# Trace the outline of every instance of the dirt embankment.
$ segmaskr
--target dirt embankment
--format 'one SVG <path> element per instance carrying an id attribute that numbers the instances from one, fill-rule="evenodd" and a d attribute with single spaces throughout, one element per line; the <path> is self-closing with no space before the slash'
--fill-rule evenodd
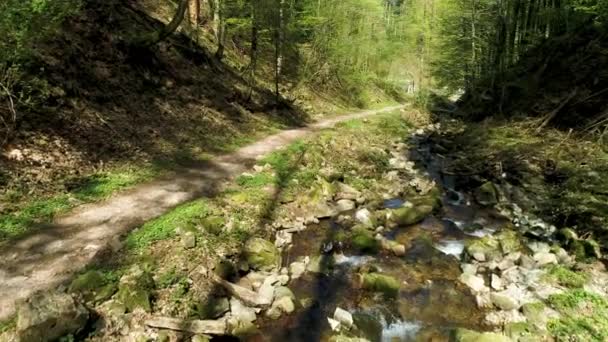
<path id="1" fill-rule="evenodd" d="M 242 144 L 246 140 L 270 133 L 274 129 L 302 125 L 308 121 L 306 113 L 293 106 L 282 105 L 282 109 L 275 109 L 273 93 L 256 86 L 251 93 L 247 81 L 235 70 L 214 60 L 211 53 L 179 33 L 156 47 L 136 48 L 128 42 L 160 28 L 162 24 L 136 8 L 132 2 L 106 1 L 101 2 L 85 2 L 79 14 L 69 19 L 51 40 L 37 48 L 37 55 L 29 73 L 48 83 L 48 99 L 39 111 L 22 113 L 15 133 L 0 153 L 0 188 L 3 193 L 55 192 L 79 185 L 90 174 L 127 161 L 159 162 L 203 159 L 209 153 L 224 152 Z"/>

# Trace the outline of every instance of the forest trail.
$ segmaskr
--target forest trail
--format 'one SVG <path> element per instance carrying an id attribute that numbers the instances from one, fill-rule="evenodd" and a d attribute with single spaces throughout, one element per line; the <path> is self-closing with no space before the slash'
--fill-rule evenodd
<path id="1" fill-rule="evenodd" d="M 212 196 L 219 188 L 222 182 L 243 172 L 254 164 L 256 159 L 320 129 L 328 128 L 338 123 L 353 119 L 358 119 L 403 108 L 399 105 L 376 110 L 353 113 L 323 120 L 302 128 L 286 130 L 239 149 L 233 153 L 217 157 L 203 164 L 180 171 L 169 178 L 161 179 L 144 184 L 102 202 L 82 206 L 63 216 L 29 236 L 15 242 L 0 252 L 0 321 L 9 317 L 14 313 L 16 301 L 28 297 L 38 291 L 52 288 L 70 279 L 73 274 L 81 270 L 99 256 L 115 251 L 120 245 L 119 237 L 143 223 L 161 215 L 177 205 L 202 196 Z"/>

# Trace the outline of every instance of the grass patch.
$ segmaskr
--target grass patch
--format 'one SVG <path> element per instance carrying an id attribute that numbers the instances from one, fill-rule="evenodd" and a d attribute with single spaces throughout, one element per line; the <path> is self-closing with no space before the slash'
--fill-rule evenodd
<path id="1" fill-rule="evenodd" d="M 70 182 L 68 186 L 70 190 L 66 193 L 44 199 L 30 201 L 19 205 L 20 207 L 0 216 L 0 241 L 16 239 L 32 231 L 36 223 L 50 222 L 55 216 L 68 210 L 83 202 L 90 202 L 106 198 L 115 192 L 153 178 L 161 172 L 157 169 L 143 169 L 125 168 L 106 173 L 102 173 Z M 21 196 L 13 193 L 9 195 L 9 199 L 16 200 Z"/>
<path id="2" fill-rule="evenodd" d="M 15 329 L 17 324 L 17 316 L 15 315 L 13 316 L 7 320 L 3 321 L 0 322 L 0 334 L 2 334 L 4 333 Z"/>
<path id="3" fill-rule="evenodd" d="M 184 229 L 193 229 L 198 222 L 208 213 L 208 205 L 206 200 L 198 200 L 193 202 L 187 203 L 180 206 L 160 217 L 145 224 L 128 235 L 125 244 L 128 250 L 138 251 L 144 249 L 152 243 L 156 241 L 164 240 L 175 236 L 177 227 Z"/>
<path id="4" fill-rule="evenodd" d="M 583 286 L 589 280 L 587 274 L 573 271 L 561 265 L 557 265 L 548 270 L 547 276 L 550 281 L 554 281 L 561 285 L 573 288 L 578 288 Z"/>
<path id="5" fill-rule="evenodd" d="M 558 340 L 571 341 L 606 341 L 608 338 L 608 303 L 605 298 L 598 295 L 587 292 L 581 289 L 574 289 L 563 293 L 554 295 L 549 298 L 549 304 L 561 314 L 561 318 L 549 322 L 548 326 L 549 330 Z"/>
<path id="6" fill-rule="evenodd" d="M 247 188 L 258 188 L 263 187 L 267 185 L 273 184 L 275 181 L 275 177 L 267 173 L 261 172 L 254 174 L 244 174 L 237 177 L 236 182 L 239 186 Z"/>

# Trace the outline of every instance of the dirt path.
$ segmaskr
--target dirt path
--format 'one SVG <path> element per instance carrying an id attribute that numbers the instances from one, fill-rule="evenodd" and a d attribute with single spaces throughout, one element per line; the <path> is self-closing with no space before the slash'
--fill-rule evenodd
<path id="1" fill-rule="evenodd" d="M 179 204 L 203 196 L 211 196 L 218 191 L 222 182 L 243 172 L 254 164 L 256 159 L 309 134 L 320 129 L 330 127 L 339 122 L 369 116 L 402 108 L 402 105 L 382 109 L 351 114 L 324 120 L 304 128 L 289 130 L 268 137 L 230 154 L 218 157 L 203 165 L 181 171 L 170 178 L 162 179 L 138 186 L 102 202 L 81 206 L 30 236 L 16 242 L 7 249 L 0 251 L 0 320 L 6 319 L 14 313 L 16 301 L 28 297 L 36 291 L 52 288 L 70 279 L 73 274 L 81 270 L 99 256 L 112 251 L 119 242 L 120 236 L 143 223 L 161 215 Z"/>

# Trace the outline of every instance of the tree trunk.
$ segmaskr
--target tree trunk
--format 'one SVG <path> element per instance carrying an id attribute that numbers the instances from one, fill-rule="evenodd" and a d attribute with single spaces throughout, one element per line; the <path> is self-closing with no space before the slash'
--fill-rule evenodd
<path id="1" fill-rule="evenodd" d="M 214 17 L 214 21 L 216 22 L 216 30 L 217 30 L 216 34 L 217 42 L 218 46 L 215 55 L 216 59 L 221 60 L 223 59 L 225 50 L 226 28 L 225 16 L 223 6 L 222 0 L 217 0 L 216 5 Z"/>
<path id="2" fill-rule="evenodd" d="M 185 16 L 186 11 L 188 7 L 189 0 L 181 0 L 178 7 L 177 11 L 172 21 L 159 32 L 157 34 L 155 38 L 146 45 L 154 45 L 164 40 L 176 31 L 177 29 L 183 21 Z"/>
<path id="3" fill-rule="evenodd" d="M 198 26 L 199 21 L 199 17 L 201 8 L 200 4 L 200 0 L 190 0 L 188 10 L 189 14 L 189 18 L 190 24 L 194 27 Z"/>

